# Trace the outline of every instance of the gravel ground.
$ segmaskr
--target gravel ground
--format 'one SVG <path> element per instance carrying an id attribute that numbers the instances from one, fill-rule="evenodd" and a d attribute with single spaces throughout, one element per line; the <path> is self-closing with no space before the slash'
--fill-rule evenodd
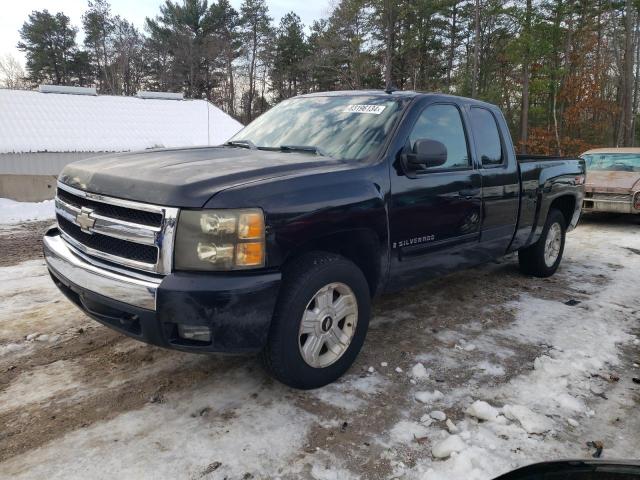
<path id="1" fill-rule="evenodd" d="M 254 358 L 191 355 L 139 344 L 88 319 L 55 290 L 43 267 L 39 240 L 47 222 L 0 228 L 2 243 L 0 301 L 0 466 L 0 478 L 254 478 L 487 478 L 532 461 L 561 457 L 590 457 L 586 441 L 604 441 L 604 457 L 636 457 L 640 449 L 639 386 L 631 381 L 640 375 L 640 298 L 631 280 L 640 267 L 640 238 L 636 220 L 620 217 L 588 218 L 568 238 L 565 260 L 559 272 L 550 279 L 529 278 L 518 273 L 516 256 L 426 283 L 406 292 L 377 298 L 366 346 L 348 375 L 331 386 L 312 392 L 295 392 L 267 378 Z M 435 459 L 434 448 L 449 436 L 447 430 L 465 445 L 444 459 Z M 479 420 L 468 408 L 478 398 L 498 408 L 498 418 Z M 501 406 L 518 403 L 530 409 L 531 416 L 515 421 Z M 451 425 L 424 417 L 434 410 L 444 412 Z M 427 404 L 416 400 L 419 392 L 442 394 Z M 526 426 L 534 420 L 546 428 Z"/>

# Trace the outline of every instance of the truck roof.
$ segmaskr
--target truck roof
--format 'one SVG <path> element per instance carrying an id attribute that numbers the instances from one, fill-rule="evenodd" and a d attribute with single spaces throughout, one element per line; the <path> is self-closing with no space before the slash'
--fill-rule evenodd
<path id="1" fill-rule="evenodd" d="M 400 97 L 398 96 L 407 97 L 414 97 L 424 94 L 421 92 L 396 90 L 398 91 L 387 92 L 383 90 L 376 90 L 373 89 L 369 90 L 351 90 L 331 91 L 315 92 L 299 95 L 299 97 L 315 97 L 338 96 L 357 96 L 362 95 L 373 96 Z"/>
<path id="2" fill-rule="evenodd" d="M 436 92 L 424 92 L 409 90 L 397 90 L 389 92 L 384 90 L 371 89 L 369 90 L 352 90 L 330 91 L 308 93 L 297 96 L 298 98 L 319 97 L 325 97 L 329 96 L 333 97 L 344 96 L 372 96 L 396 98 L 435 97 L 445 99 L 454 99 L 468 103 L 486 106 L 496 108 L 495 105 L 479 100 L 466 97 L 452 95 Z"/>

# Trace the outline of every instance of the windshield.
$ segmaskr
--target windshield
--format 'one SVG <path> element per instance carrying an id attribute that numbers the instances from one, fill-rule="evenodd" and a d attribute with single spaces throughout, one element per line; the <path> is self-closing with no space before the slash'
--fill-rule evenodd
<path id="1" fill-rule="evenodd" d="M 612 171 L 617 171 L 640 172 L 640 154 L 614 153 L 605 153 L 603 154 L 592 154 L 582 155 L 586 163 L 587 169 L 591 170 Z"/>
<path id="2" fill-rule="evenodd" d="M 378 96 L 328 96 L 326 97 L 303 97 L 290 99 L 282 102 L 262 115 L 234 136 L 229 143 L 238 145 L 242 143 L 253 148 L 309 152 L 344 160 L 362 159 L 375 153 L 382 144 L 399 116 L 402 106 L 400 101 Z"/>

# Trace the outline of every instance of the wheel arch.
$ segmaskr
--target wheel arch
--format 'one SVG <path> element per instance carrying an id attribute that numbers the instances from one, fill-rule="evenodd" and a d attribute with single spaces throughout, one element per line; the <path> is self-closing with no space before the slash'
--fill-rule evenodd
<path id="1" fill-rule="evenodd" d="M 285 260 L 283 272 L 288 264 L 302 255 L 315 251 L 332 253 L 340 255 L 352 261 L 363 273 L 368 283 L 371 297 L 379 290 L 384 279 L 382 264 L 384 249 L 381 245 L 380 240 L 373 230 L 367 229 L 352 229 L 333 233 L 311 239 L 291 250 Z"/>
<path id="2" fill-rule="evenodd" d="M 570 194 L 566 194 L 560 196 L 556 198 L 550 203 L 549 208 L 547 216 L 552 209 L 557 209 L 562 213 L 565 220 L 565 225 L 569 230 L 573 218 L 575 213 L 577 200 L 575 196 Z"/>

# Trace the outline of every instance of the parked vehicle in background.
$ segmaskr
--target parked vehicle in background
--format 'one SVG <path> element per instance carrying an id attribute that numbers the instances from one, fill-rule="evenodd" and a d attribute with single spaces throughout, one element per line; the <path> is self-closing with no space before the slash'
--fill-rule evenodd
<path id="1" fill-rule="evenodd" d="M 542 277 L 553 275 L 561 261 L 567 231 L 576 226 L 582 206 L 585 168 L 583 159 L 516 157 L 505 119 L 497 107 L 473 99 L 412 92 L 356 91 L 308 94 L 281 102 L 220 147 L 142 152 L 73 163 L 60 174 L 56 202 L 58 226 L 44 237 L 45 258 L 54 281 L 67 297 L 93 318 L 134 338 L 164 347 L 195 352 L 261 352 L 266 369 L 281 382 L 297 388 L 315 388 L 334 381 L 350 367 L 363 344 L 369 323 L 371 298 L 377 293 L 414 287 L 425 279 L 483 263 L 517 250 L 522 271 Z"/>
<path id="2" fill-rule="evenodd" d="M 585 160 L 587 171 L 583 212 L 605 212 L 635 214 L 640 214 L 640 148 L 601 148 L 587 151 L 580 156 Z"/>

